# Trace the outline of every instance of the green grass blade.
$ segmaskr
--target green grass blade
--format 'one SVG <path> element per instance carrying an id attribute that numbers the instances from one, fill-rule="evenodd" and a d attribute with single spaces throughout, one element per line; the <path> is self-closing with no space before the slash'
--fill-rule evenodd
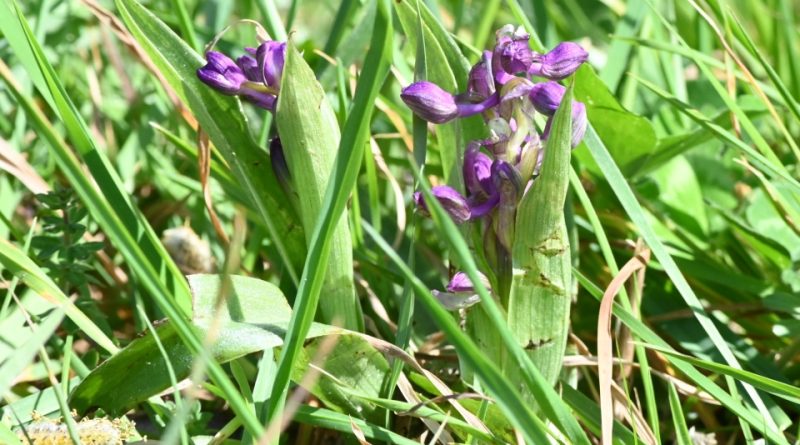
<path id="1" fill-rule="evenodd" d="M 692 445 L 693 443 L 689 434 L 688 429 L 679 397 L 674 385 L 668 385 L 670 407 L 676 439 L 676 445 Z"/>
<path id="2" fill-rule="evenodd" d="M 20 375 L 33 361 L 34 358 L 60 325 L 65 315 L 64 309 L 72 309 L 73 315 L 77 309 L 62 302 L 63 306 L 53 311 L 37 324 L 25 328 L 32 329 L 33 333 L 25 333 L 28 337 L 26 341 L 18 347 L 15 351 L 0 364 L 0 393 L 5 394 L 10 388 L 16 377 Z M 0 255 L 0 260 L 5 264 L 7 259 Z M 78 317 L 75 318 L 79 321 L 85 321 Z M 72 303 L 67 299 L 65 298 L 67 302 Z"/>
<path id="3" fill-rule="evenodd" d="M 779 432 L 767 427 L 761 414 L 744 405 L 738 397 L 734 397 L 705 375 L 700 372 L 691 364 L 678 360 L 672 360 L 672 356 L 666 356 L 673 366 L 688 377 L 700 388 L 708 393 L 742 420 L 763 433 L 770 440 L 776 443 L 788 445 L 788 441 Z M 613 309 L 614 316 L 628 326 L 634 334 L 649 345 L 672 350 L 670 345 L 636 317 L 617 303 L 615 303 Z M 602 299 L 603 291 L 574 268 L 573 272 L 581 286 L 591 295 L 599 301 Z"/>
<path id="4" fill-rule="evenodd" d="M 783 398 L 800 406 L 800 389 L 796 386 L 783 382 L 777 381 L 759 374 L 710 361 L 700 359 L 682 354 L 672 350 L 650 345 L 645 346 L 668 355 L 675 359 L 687 362 L 701 368 L 714 372 L 733 377 L 741 381 L 749 383 L 762 390 L 769 393 Z"/>
<path id="5" fill-rule="evenodd" d="M 618 199 L 628 215 L 639 231 L 642 237 L 677 289 L 716 348 L 720 352 L 727 363 L 735 368 L 741 368 L 737 359 L 704 308 L 660 239 L 654 232 L 633 192 L 593 128 L 589 125 L 585 140 L 586 145 L 589 149 L 595 161 L 600 167 Z M 775 424 L 757 392 L 750 385 L 745 385 L 745 389 L 757 405 L 760 411 L 765 418 L 771 421 L 770 430 L 775 429 Z"/>

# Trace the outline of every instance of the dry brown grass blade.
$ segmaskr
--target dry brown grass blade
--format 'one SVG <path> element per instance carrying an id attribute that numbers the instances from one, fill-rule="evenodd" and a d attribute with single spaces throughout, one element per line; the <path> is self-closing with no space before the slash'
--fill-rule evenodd
<path id="1" fill-rule="evenodd" d="M 351 431 L 358 441 L 360 445 L 372 445 L 367 440 L 363 432 L 355 423 L 351 417 L 350 427 L 351 425 Z"/>
<path id="2" fill-rule="evenodd" d="M 127 30 L 123 23 L 117 17 L 94 0 L 81 0 L 95 17 L 110 28 L 120 40 L 141 62 L 157 79 L 166 92 L 170 100 L 189 126 L 194 129 L 198 129 L 198 123 L 191 112 L 180 99 L 178 95 L 147 54 L 131 34 Z"/>
<path id="3" fill-rule="evenodd" d="M 644 417 L 640 409 L 629 400 L 624 390 L 618 385 L 612 382 L 611 390 L 613 398 L 620 406 L 631 407 L 631 409 L 624 409 L 620 411 L 624 416 L 626 421 L 633 426 L 639 437 L 645 444 L 654 445 L 658 443 L 655 436 Z"/>
<path id="4" fill-rule="evenodd" d="M 649 260 L 650 250 L 644 249 L 641 253 L 636 255 L 627 262 L 606 289 L 603 296 L 598 317 L 597 340 L 598 368 L 601 415 L 602 445 L 611 445 L 612 441 L 613 421 L 613 400 L 612 395 L 613 361 L 611 323 L 612 311 L 614 298 L 626 281 L 638 270 L 645 268 Z"/>
<path id="5" fill-rule="evenodd" d="M 414 389 L 413 386 L 404 373 L 401 373 L 397 382 L 397 386 L 404 398 L 410 403 L 421 403 L 421 400 Z M 441 426 L 438 422 L 425 418 L 420 419 L 433 434 L 440 430 Z M 443 444 L 452 443 L 453 440 L 449 433 L 445 431 L 445 433 L 439 436 Z"/>
<path id="6" fill-rule="evenodd" d="M 213 227 L 219 239 L 225 248 L 231 243 L 222 226 L 217 213 L 214 208 L 209 181 L 210 176 L 211 156 L 211 146 L 208 135 L 202 129 L 198 129 L 198 169 L 204 203 Z"/>
<path id="7" fill-rule="evenodd" d="M 15 150 L 7 141 L 0 139 L 0 170 L 5 171 L 18 180 L 29 190 L 35 194 L 40 194 L 50 192 L 50 187 L 33 168 L 27 161 L 23 155 Z"/>
<path id="8" fill-rule="evenodd" d="M 709 394 L 695 386 L 671 374 L 653 369 L 650 370 L 652 374 L 674 385 L 678 392 L 688 397 L 694 397 L 705 404 L 709 405 L 720 406 L 720 402 Z M 565 356 L 563 363 L 564 367 L 598 367 L 598 362 L 597 357 L 586 355 L 574 355 L 570 356 Z M 630 361 L 614 358 L 612 360 L 614 364 L 623 365 L 635 369 L 641 366 L 637 363 Z"/>

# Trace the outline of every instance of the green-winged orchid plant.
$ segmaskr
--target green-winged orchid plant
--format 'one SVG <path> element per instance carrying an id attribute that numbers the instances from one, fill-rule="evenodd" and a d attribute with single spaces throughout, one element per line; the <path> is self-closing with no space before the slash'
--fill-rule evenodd
<path id="1" fill-rule="evenodd" d="M 563 100 L 567 89 L 558 82 L 570 76 L 587 60 L 588 54 L 580 45 L 565 41 L 546 53 L 537 53 L 530 48 L 528 33 L 507 25 L 497 31 L 495 48 L 483 53 L 481 59 L 471 68 L 465 93 L 453 94 L 428 81 L 420 81 L 403 88 L 401 98 L 416 115 L 431 123 L 442 124 L 458 118 L 482 115 L 489 137 L 467 143 L 463 158 L 463 193 L 447 184 L 432 187 L 432 193 L 456 224 L 474 224 L 482 238 L 482 245 L 472 246 L 483 254 L 487 286 L 508 312 L 511 327 L 531 319 L 511 312 L 522 306 L 546 312 L 552 309 L 553 316 L 561 319 L 550 326 L 516 329 L 521 346 L 530 351 L 534 360 L 551 382 L 555 381 L 563 354 L 568 327 L 569 299 L 565 290 L 570 279 L 563 265 L 569 254 L 568 243 L 560 236 L 564 225 L 563 212 L 556 212 L 547 229 L 557 235 L 559 247 L 541 254 L 523 252 L 522 246 L 533 243 L 532 239 L 516 239 L 523 225 L 529 225 L 530 215 L 518 215 L 523 202 L 533 189 L 544 191 L 542 171 L 546 145 L 556 112 Z M 444 292 L 434 291 L 446 306 L 461 308 L 478 302 L 472 283 L 465 273 L 458 272 L 451 279 Z M 583 103 L 571 101 L 571 145 L 574 149 L 582 139 L 587 127 L 586 107 Z M 563 192 L 549 205 L 562 210 L 566 191 L 566 165 L 558 181 Z M 477 338 L 487 352 L 503 359 L 498 347 L 489 340 Z M 424 196 L 418 192 L 413 195 L 418 209 L 422 214 L 428 213 Z M 552 350 L 539 360 L 530 345 Z M 549 300 L 548 292 L 552 293 L 557 304 L 534 302 Z M 491 337 L 480 330 L 472 335 Z M 529 238 L 530 232 L 526 226 L 524 236 Z"/>

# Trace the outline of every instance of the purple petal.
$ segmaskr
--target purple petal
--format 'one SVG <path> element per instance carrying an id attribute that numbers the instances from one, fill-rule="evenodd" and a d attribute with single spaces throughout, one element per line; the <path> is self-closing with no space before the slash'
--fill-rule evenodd
<path id="1" fill-rule="evenodd" d="M 460 117 L 466 117 L 485 112 L 485 111 L 498 105 L 500 101 L 500 97 L 496 92 L 480 103 L 457 103 L 457 115 Z"/>
<path id="2" fill-rule="evenodd" d="M 448 186 L 436 186 L 431 189 L 434 196 L 439 202 L 445 210 L 458 225 L 469 220 L 471 215 L 470 208 L 466 199 L 458 192 L 454 189 Z M 421 212 L 428 213 L 428 209 L 424 197 L 419 191 L 414 194 L 414 200 Z"/>
<path id="3" fill-rule="evenodd" d="M 247 88 L 245 88 L 240 91 L 240 97 L 249 102 L 261 108 L 271 111 L 275 110 L 277 97 L 268 93 Z"/>
<path id="4" fill-rule="evenodd" d="M 258 63 L 255 58 L 245 55 L 238 58 L 236 62 L 245 75 L 247 79 L 252 82 L 263 82 L 260 73 L 259 75 Z"/>
<path id="5" fill-rule="evenodd" d="M 528 71 L 530 74 L 547 78 L 553 80 L 560 80 L 574 73 L 588 57 L 588 53 L 578 44 L 571 42 L 562 42 L 549 52 L 543 55 L 534 56 L 533 61 Z"/>
<path id="6" fill-rule="evenodd" d="M 198 79 L 215 89 L 225 94 L 233 95 L 238 93 L 241 86 L 247 80 L 243 72 L 236 63 L 224 54 L 210 50 L 206 55 L 207 60 L 207 64 L 197 70 Z"/>
<path id="7" fill-rule="evenodd" d="M 447 122 L 457 117 L 459 113 L 459 109 L 454 96 L 433 83 L 425 81 L 421 81 L 412 84 L 403 89 L 401 93 L 401 98 L 413 112 L 426 121 L 439 124 Z"/>
<path id="8" fill-rule="evenodd" d="M 479 98 L 482 100 L 492 95 L 495 91 L 494 79 L 492 77 L 491 69 L 492 53 L 489 51 L 484 51 L 482 59 L 477 64 L 473 66 L 469 74 L 468 86 L 467 90 L 469 94 Z"/>
<path id="9" fill-rule="evenodd" d="M 456 293 L 465 292 L 474 293 L 474 285 L 466 273 L 462 272 L 457 272 L 451 279 L 446 288 L 448 292 Z M 488 289 L 491 290 L 490 284 L 488 280 L 484 275 L 479 273 L 480 282 Z"/>
<path id="10" fill-rule="evenodd" d="M 271 41 L 267 41 L 258 46 L 256 56 L 259 66 L 259 70 L 262 75 L 261 80 L 267 85 L 275 88 L 279 88 L 283 69 L 284 67 L 286 50 L 287 46 L 285 42 Z"/>
<path id="11" fill-rule="evenodd" d="M 529 95 L 531 101 L 537 111 L 545 115 L 550 116 L 554 114 L 561 102 L 566 91 L 565 87 L 553 81 L 549 81 L 536 84 L 532 88 Z"/>
<path id="12" fill-rule="evenodd" d="M 588 124 L 585 104 L 577 101 L 573 101 L 571 115 L 572 119 L 571 138 L 571 147 L 574 148 L 581 142 L 585 134 Z M 542 136 L 542 140 L 547 140 L 552 126 L 553 116 L 550 116 L 547 120 Z"/>
<path id="13" fill-rule="evenodd" d="M 464 180 L 468 191 L 473 195 L 479 195 L 484 194 L 488 196 L 492 194 L 494 190 L 491 178 L 491 158 L 479 150 L 479 144 L 475 143 L 470 143 L 465 153 L 463 170 Z"/>

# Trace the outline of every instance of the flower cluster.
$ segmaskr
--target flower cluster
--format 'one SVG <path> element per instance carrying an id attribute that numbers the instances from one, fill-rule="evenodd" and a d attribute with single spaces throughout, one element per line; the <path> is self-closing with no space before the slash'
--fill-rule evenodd
<path id="1" fill-rule="evenodd" d="M 563 42 L 544 55 L 533 51 L 529 48 L 529 35 L 521 29 L 507 25 L 497 31 L 495 49 L 483 52 L 482 59 L 470 70 L 466 92 L 457 95 L 449 93 L 433 83 L 425 81 L 417 82 L 403 89 L 400 97 L 416 115 L 431 123 L 442 124 L 457 118 L 481 114 L 488 128 L 489 138 L 470 142 L 464 155 L 463 175 L 466 197 L 450 186 L 437 186 L 432 189 L 433 194 L 456 223 L 479 220 L 485 224 L 485 240 L 507 252 L 511 251 L 517 205 L 539 171 L 543 158 L 543 142 L 548 138 L 553 117 L 565 94 L 565 88 L 556 82 L 573 74 L 588 57 L 587 51 L 575 43 Z M 586 109 L 583 103 L 572 101 L 572 147 L 578 146 L 583 137 L 587 124 Z M 419 192 L 414 195 L 415 204 L 422 213 L 428 213 L 424 198 Z M 536 129 L 535 119 L 538 113 L 546 119 L 541 133 Z M 456 275 L 459 281 L 458 292 L 469 292 L 462 275 Z"/>
<path id="2" fill-rule="evenodd" d="M 433 188 L 434 195 L 457 223 L 461 223 L 486 216 L 505 205 L 515 207 L 530 179 L 537 173 L 543 157 L 542 142 L 547 139 L 553 117 L 565 93 L 565 88 L 556 82 L 574 73 L 587 58 L 587 53 L 579 45 L 569 42 L 561 43 L 548 53 L 540 54 L 531 50 L 528 43 L 529 35 L 509 24 L 497 31 L 497 42 L 493 51 L 485 51 L 481 59 L 470 71 L 467 92 L 459 95 L 448 93 L 435 84 L 427 81 L 416 82 L 403 89 L 401 98 L 417 115 L 429 122 L 441 124 L 456 118 L 482 114 L 489 128 L 490 138 L 469 143 L 464 158 L 463 174 L 467 198 L 449 186 L 438 186 Z M 576 146 L 582 139 L 587 125 L 585 105 L 574 100 L 572 110 L 572 146 Z M 535 129 L 534 118 L 536 113 L 546 116 L 547 120 L 541 135 Z M 415 201 L 422 212 L 427 212 L 423 197 L 416 192 Z M 531 80 L 535 77 L 550 79 L 536 84 Z"/>
<path id="3" fill-rule="evenodd" d="M 247 54 L 240 57 L 235 61 L 226 55 L 215 51 L 210 51 L 206 53 L 207 64 L 196 71 L 200 80 L 216 90 L 224 94 L 237 96 L 262 108 L 274 111 L 286 54 L 286 43 L 268 40 L 262 43 L 256 48 L 245 48 Z"/>

